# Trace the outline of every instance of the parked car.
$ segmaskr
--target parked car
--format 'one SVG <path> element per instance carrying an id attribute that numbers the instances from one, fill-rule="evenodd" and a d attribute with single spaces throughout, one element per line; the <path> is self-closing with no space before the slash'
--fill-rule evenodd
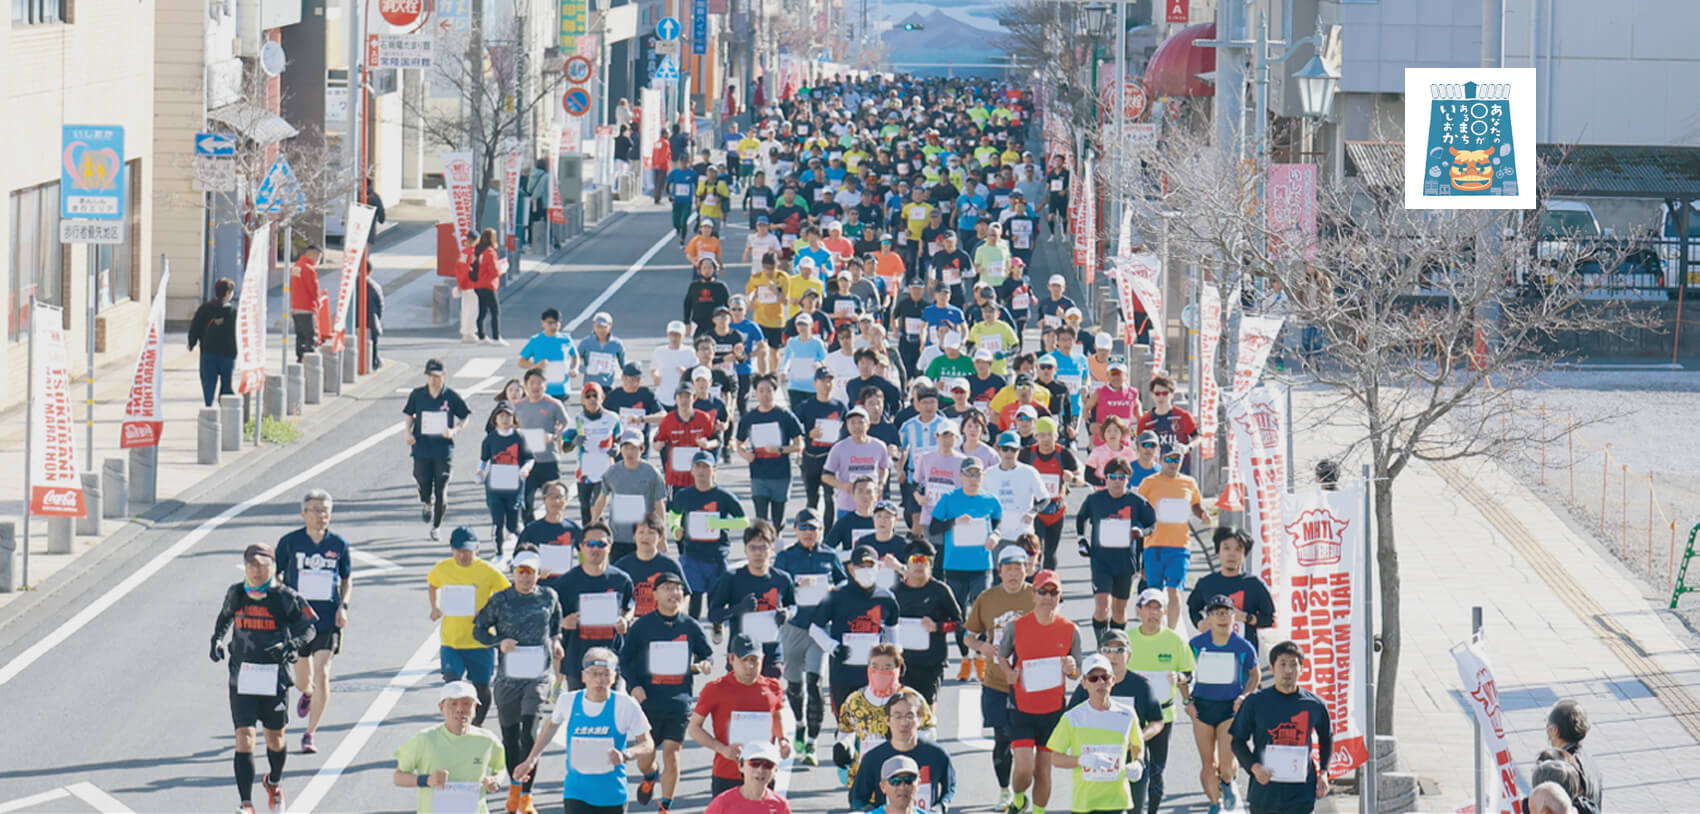
<path id="1" fill-rule="evenodd" d="M 1655 247 L 1663 272 L 1666 285 L 1673 289 L 1679 286 L 1681 249 L 1678 219 L 1679 209 L 1673 206 L 1664 206 L 1662 220 Z M 1689 241 L 1688 251 L 1689 271 L 1687 284 L 1691 286 L 1700 285 L 1700 201 L 1690 203 L 1687 232 Z"/>

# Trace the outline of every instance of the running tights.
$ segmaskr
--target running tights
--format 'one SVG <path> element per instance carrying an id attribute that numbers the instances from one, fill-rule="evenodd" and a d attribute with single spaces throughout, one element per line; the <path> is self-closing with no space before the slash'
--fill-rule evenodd
<path id="1" fill-rule="evenodd" d="M 528 757 L 534 747 L 538 724 L 537 715 L 521 716 L 516 723 L 503 722 L 501 730 L 509 776 L 512 777 L 515 768 Z M 523 793 L 531 793 L 536 774 L 534 771 L 523 784 Z"/>
<path id="2" fill-rule="evenodd" d="M 446 509 L 445 491 L 449 478 L 451 461 L 447 458 L 431 458 L 415 457 L 414 462 L 414 478 L 418 489 L 420 501 L 432 507 L 432 527 L 438 529 L 441 525 Z"/>
<path id="3" fill-rule="evenodd" d="M 473 717 L 472 723 L 476 726 L 482 726 L 491 705 L 492 697 L 491 687 L 489 683 L 473 683 L 479 706 Z"/>
<path id="4" fill-rule="evenodd" d="M 1163 775 L 1168 756 L 1170 737 L 1174 728 L 1174 723 L 1168 723 L 1156 736 L 1147 741 L 1148 759 L 1146 773 L 1148 779 L 1147 794 L 1147 810 L 1152 814 L 1156 814 L 1164 796 L 1164 786 Z"/>
<path id="5" fill-rule="evenodd" d="M 784 528 L 784 524 L 786 501 L 782 500 L 776 501 L 763 496 L 754 496 L 755 517 L 768 520 L 777 528 Z"/>
<path id="6" fill-rule="evenodd" d="M 824 716 L 824 703 L 820 683 L 821 676 L 817 673 L 806 673 L 803 682 L 788 682 L 786 692 L 795 720 L 806 723 L 807 738 L 811 742 L 819 736 Z M 805 687 L 807 694 L 807 708 L 805 716 Z"/>
<path id="7" fill-rule="evenodd" d="M 1035 521 L 1035 529 L 1042 542 L 1042 569 L 1055 570 L 1058 566 L 1058 557 L 1057 553 L 1063 530 L 1064 520 L 1060 518 L 1056 523 L 1048 524 L 1041 520 Z"/>
<path id="8" fill-rule="evenodd" d="M 1000 789 L 1010 787 L 1013 764 L 1013 752 L 1010 739 L 1006 729 L 994 729 L 995 739 L 992 761 L 994 770 Z"/>

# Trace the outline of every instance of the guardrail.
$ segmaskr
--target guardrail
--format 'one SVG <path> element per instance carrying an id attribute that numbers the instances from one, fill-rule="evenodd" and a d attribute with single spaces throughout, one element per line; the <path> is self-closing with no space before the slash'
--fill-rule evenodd
<path id="1" fill-rule="evenodd" d="M 1682 242 L 1675 238 L 1636 239 L 1602 236 L 1598 237 L 1556 238 L 1536 241 L 1527 260 L 1519 265 L 1518 276 L 1522 284 L 1536 287 L 1553 284 L 1560 274 L 1577 274 L 1589 298 L 1623 300 L 1675 300 L 1683 286 L 1700 293 L 1700 240 L 1690 240 L 1687 246 L 1688 259 L 1687 280 L 1683 283 Z"/>

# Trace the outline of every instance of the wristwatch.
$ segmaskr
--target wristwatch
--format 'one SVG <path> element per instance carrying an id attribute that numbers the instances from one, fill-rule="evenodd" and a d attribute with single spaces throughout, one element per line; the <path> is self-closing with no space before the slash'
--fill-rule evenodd
<path id="1" fill-rule="evenodd" d="M 420 788 L 425 788 L 429 787 L 430 781 L 430 775 L 426 774 L 416 775 L 416 785 Z"/>

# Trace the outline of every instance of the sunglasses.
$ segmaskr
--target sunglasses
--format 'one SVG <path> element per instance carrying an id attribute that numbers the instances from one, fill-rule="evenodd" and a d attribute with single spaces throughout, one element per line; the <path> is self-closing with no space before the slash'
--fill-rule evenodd
<path id="1" fill-rule="evenodd" d="M 608 541 L 602 540 L 585 540 L 582 544 L 588 548 L 605 548 L 609 546 Z"/>
<path id="2" fill-rule="evenodd" d="M 813 524 L 803 524 L 796 527 L 798 531 L 819 531 L 821 526 Z"/>
<path id="3" fill-rule="evenodd" d="M 537 573 L 536 569 L 528 566 L 520 566 L 515 568 L 516 574 L 520 573 L 531 574 Z"/>
<path id="4" fill-rule="evenodd" d="M 1160 390 L 1156 391 L 1153 391 L 1153 397 L 1163 397 L 1172 395 L 1172 391 L 1164 390 Z"/>
<path id="5" fill-rule="evenodd" d="M 1181 461 L 1183 456 L 1179 455 L 1166 455 L 1161 459 L 1166 463 L 1177 463 Z"/>
<path id="6" fill-rule="evenodd" d="M 892 776 L 886 780 L 888 784 L 899 787 L 912 785 L 916 783 L 918 779 L 917 775 L 904 773 Z"/>
<path id="7" fill-rule="evenodd" d="M 1046 596 L 1060 596 L 1060 589 L 1052 588 L 1044 588 L 1036 590 L 1036 594 Z"/>
<path id="8" fill-rule="evenodd" d="M 1099 653 L 1107 656 L 1112 655 L 1124 654 L 1128 653 L 1128 649 L 1124 647 L 1115 646 L 1117 647 L 1100 647 L 1098 650 Z"/>
<path id="9" fill-rule="evenodd" d="M 1106 480 L 1125 480 L 1129 477 L 1124 474 L 1112 474 L 1110 475 L 1106 475 L 1104 476 Z"/>
<path id="10" fill-rule="evenodd" d="M 1091 683 L 1108 682 L 1111 678 L 1109 675 L 1101 673 L 1094 673 L 1083 678 L 1082 683 Z"/>
<path id="11" fill-rule="evenodd" d="M 911 555 L 908 559 L 908 563 L 929 563 L 931 558 L 925 555 L 916 554 L 918 555 Z"/>
<path id="12" fill-rule="evenodd" d="M 1140 446 L 1143 448 L 1149 448 L 1153 449 L 1158 447 L 1158 443 L 1142 443 Z"/>
<path id="13" fill-rule="evenodd" d="M 765 769 L 773 769 L 777 766 L 774 762 L 763 759 L 752 759 L 745 762 L 752 768 Z"/>

